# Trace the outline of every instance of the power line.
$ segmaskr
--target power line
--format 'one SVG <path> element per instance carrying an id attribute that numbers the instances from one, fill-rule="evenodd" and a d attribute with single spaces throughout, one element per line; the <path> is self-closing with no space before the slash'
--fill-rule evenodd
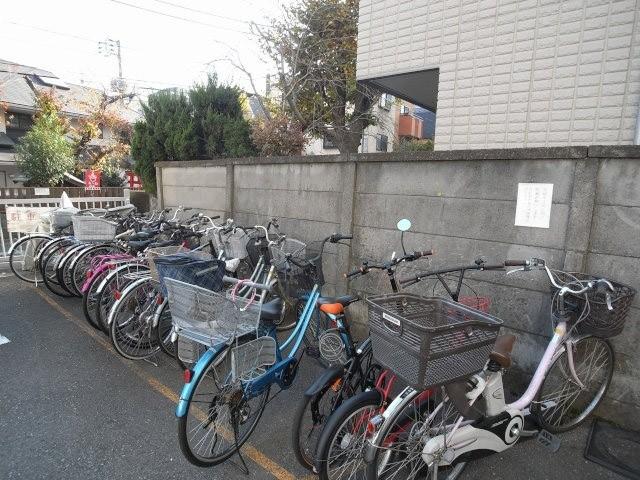
<path id="1" fill-rule="evenodd" d="M 193 8 L 181 5 L 164 0 L 151 0 L 155 2 L 189 11 L 227 20 L 241 23 L 250 24 L 254 23 L 261 26 L 268 27 L 269 25 L 235 18 L 217 14 L 207 11 Z"/>
<path id="2" fill-rule="evenodd" d="M 136 9 L 150 13 L 175 19 L 183 21 L 194 24 L 197 24 L 222 30 L 245 34 L 246 35 L 255 35 L 254 32 L 237 30 L 235 29 L 197 20 L 191 19 L 145 7 L 140 6 L 132 4 L 119 0 L 109 0 L 110 2 L 127 6 Z"/>

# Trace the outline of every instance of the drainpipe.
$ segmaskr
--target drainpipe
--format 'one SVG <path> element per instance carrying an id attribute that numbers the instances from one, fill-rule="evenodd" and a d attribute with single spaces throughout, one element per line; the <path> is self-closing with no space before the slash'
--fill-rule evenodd
<path id="1" fill-rule="evenodd" d="M 640 106 L 639 104 L 638 108 L 636 120 L 635 132 L 634 139 L 634 145 L 640 145 Z"/>

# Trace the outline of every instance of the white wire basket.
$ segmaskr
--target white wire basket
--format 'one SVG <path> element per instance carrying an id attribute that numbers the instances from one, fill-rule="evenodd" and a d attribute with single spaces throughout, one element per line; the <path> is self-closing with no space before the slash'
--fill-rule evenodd
<path id="1" fill-rule="evenodd" d="M 117 223 L 102 218 L 85 215 L 81 216 L 77 215 L 72 217 L 74 233 L 74 237 L 81 241 L 110 241 L 114 239 L 116 235 Z"/>
<path id="2" fill-rule="evenodd" d="M 254 379 L 265 373 L 268 367 L 272 366 L 276 362 L 277 358 L 276 354 L 277 346 L 275 339 L 269 336 L 263 336 L 256 339 L 234 347 L 231 351 L 232 381 L 249 381 Z"/>
<path id="3" fill-rule="evenodd" d="M 227 233 L 222 233 L 220 230 L 211 232 L 210 236 L 218 253 L 223 252 L 223 257 L 226 259 L 232 259 L 234 258 L 243 259 L 248 256 L 247 245 L 251 239 L 250 235 L 241 229 L 234 229 Z"/>
<path id="4" fill-rule="evenodd" d="M 216 292 L 170 278 L 164 278 L 168 294 L 168 299 L 174 327 L 178 334 L 192 340 L 212 347 L 224 343 L 229 343 L 235 338 L 258 330 L 260 317 L 261 302 L 242 297 L 231 299 L 228 295 Z"/>
<path id="5" fill-rule="evenodd" d="M 77 210 L 63 209 L 57 209 L 50 212 L 51 224 L 53 228 L 60 229 L 65 228 L 71 225 L 73 217 Z"/>

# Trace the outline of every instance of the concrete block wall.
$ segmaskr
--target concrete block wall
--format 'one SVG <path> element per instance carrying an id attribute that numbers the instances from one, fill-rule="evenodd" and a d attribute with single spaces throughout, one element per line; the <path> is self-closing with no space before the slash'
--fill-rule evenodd
<path id="1" fill-rule="evenodd" d="M 261 158 L 156 164 L 162 179 L 161 199 L 181 199 L 181 204 L 224 212 L 241 223 L 252 225 L 278 216 L 283 231 L 309 242 L 338 231 L 355 235 L 350 249 L 331 247 L 323 259 L 328 293 L 351 291 L 375 293 L 391 291 L 385 274 L 372 274 L 347 284 L 341 274 L 366 260 L 380 261 L 401 250 L 399 233 L 394 226 L 400 218 L 410 218 L 413 225 L 404 240 L 409 250 L 435 249 L 436 256 L 404 267 L 401 277 L 414 271 L 456 264 L 470 264 L 480 255 L 489 262 L 536 257 L 544 258 L 552 267 L 607 276 L 640 289 L 640 147 L 599 147 L 583 147 L 489 150 L 285 158 Z M 504 320 L 505 330 L 516 332 L 518 339 L 514 354 L 519 379 L 532 372 L 553 329 L 549 318 L 551 294 L 546 276 L 540 271 L 506 276 L 504 272 L 477 272 L 466 277 L 463 294 L 486 296 L 491 300 L 491 312 Z M 636 374 L 640 365 L 635 349 L 640 339 L 640 296 L 634 303 L 624 334 L 614 339 L 617 358 L 616 374 L 602 414 L 617 420 L 640 406 L 640 382 Z M 514 227 L 517 188 L 520 183 L 554 183 L 551 223 L 549 229 Z M 350 310 L 353 322 L 361 334 L 366 334 L 366 306 L 356 303 Z M 422 294 L 445 293 L 431 281 L 411 288 Z M 189 186 L 206 178 L 210 185 Z"/>
<path id="2" fill-rule="evenodd" d="M 636 0 L 595 1 L 473 0 L 360 0 L 357 78 L 363 80 L 422 70 L 439 70 L 435 149 L 440 150 L 476 148 L 527 147 L 563 145 L 632 144 L 640 100 L 640 3 Z"/>

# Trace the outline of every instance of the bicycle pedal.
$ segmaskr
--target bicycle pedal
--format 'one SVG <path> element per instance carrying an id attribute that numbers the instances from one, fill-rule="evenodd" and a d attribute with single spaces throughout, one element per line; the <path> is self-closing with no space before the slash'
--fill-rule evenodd
<path id="1" fill-rule="evenodd" d="M 546 448 L 550 450 L 555 453 L 559 450 L 561 442 L 560 438 L 545 430 L 540 430 L 536 438 L 537 442 Z"/>

